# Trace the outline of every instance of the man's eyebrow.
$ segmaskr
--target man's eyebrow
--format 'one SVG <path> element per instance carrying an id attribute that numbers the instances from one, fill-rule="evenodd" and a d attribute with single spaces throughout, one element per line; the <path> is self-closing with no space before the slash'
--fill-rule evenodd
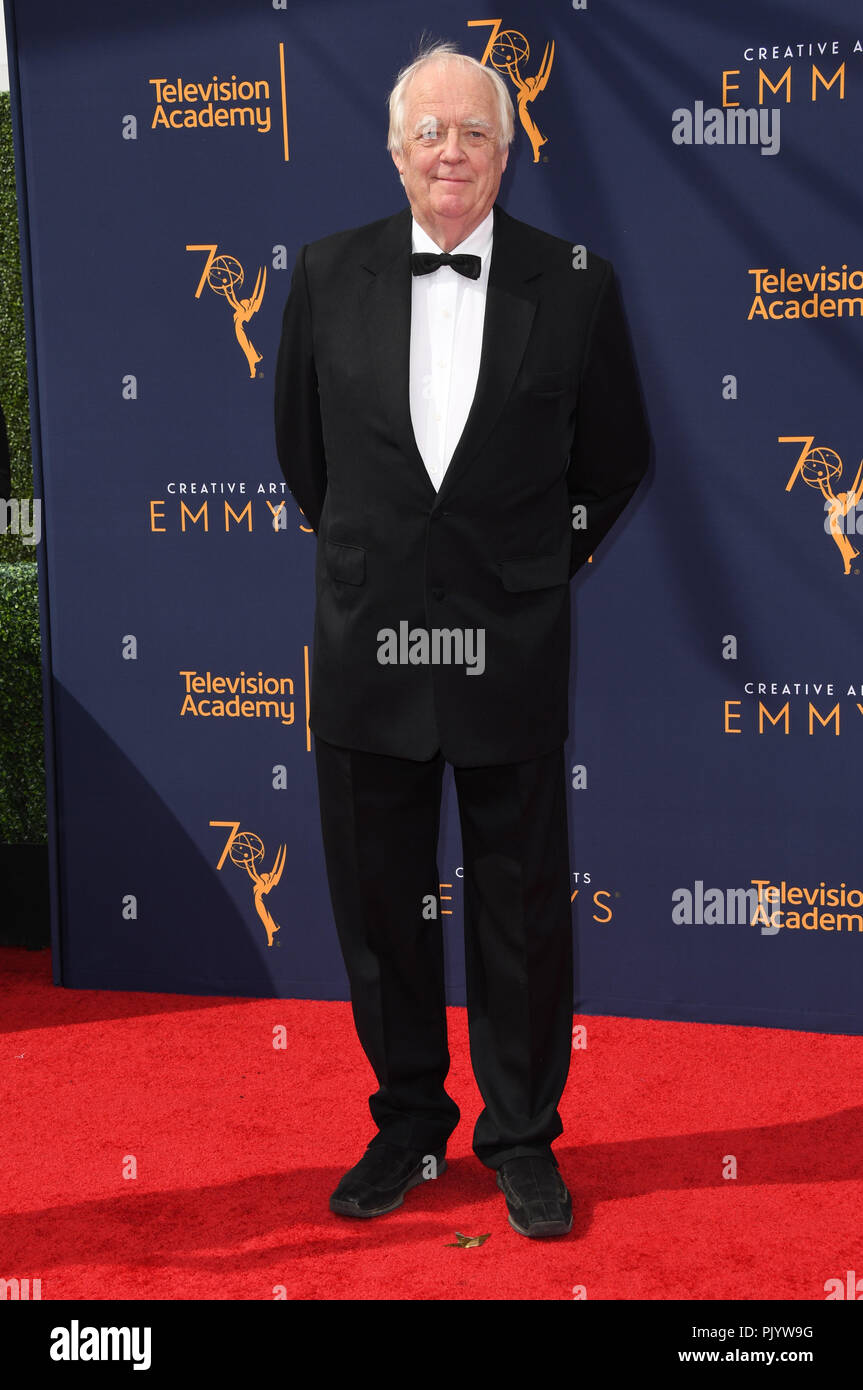
<path id="1" fill-rule="evenodd" d="M 461 127 L 478 127 L 491 130 L 493 123 L 484 117 L 475 116 L 477 117 L 467 117 L 460 122 Z M 419 131 L 431 125 L 436 126 L 442 123 L 439 117 L 431 115 L 427 115 L 418 118 L 414 125 L 414 131 Z"/>

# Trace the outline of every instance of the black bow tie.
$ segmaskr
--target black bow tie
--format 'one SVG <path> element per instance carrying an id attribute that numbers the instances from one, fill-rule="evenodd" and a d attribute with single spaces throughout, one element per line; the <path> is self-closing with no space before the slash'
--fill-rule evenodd
<path id="1" fill-rule="evenodd" d="M 423 275 L 431 273 L 442 266 L 449 265 L 458 273 L 474 280 L 479 278 L 481 271 L 481 258 L 475 255 L 465 254 L 452 255 L 448 253 L 435 254 L 422 253 L 412 253 L 411 264 L 413 275 Z"/>

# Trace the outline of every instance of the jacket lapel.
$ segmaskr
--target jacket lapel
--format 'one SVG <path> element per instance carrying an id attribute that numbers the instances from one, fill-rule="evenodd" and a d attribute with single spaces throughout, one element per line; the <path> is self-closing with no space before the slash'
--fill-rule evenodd
<path id="1" fill-rule="evenodd" d="M 373 255 L 363 262 L 374 275 L 365 302 L 370 349 L 384 403 L 406 456 L 419 468 L 431 494 L 440 502 L 450 491 L 492 429 L 507 400 L 524 355 L 536 310 L 541 262 L 534 243 L 522 234 L 521 226 L 495 205 L 492 254 L 487 293 L 479 374 L 473 404 L 439 490 L 436 495 L 416 443 L 411 420 L 409 383 L 411 298 L 410 240 L 411 214 L 409 207 L 387 221 Z"/>
<path id="2" fill-rule="evenodd" d="M 492 254 L 486 300 L 480 366 L 474 399 L 463 430 L 437 495 L 439 500 L 447 495 L 469 465 L 472 458 L 485 441 L 505 406 L 525 353 L 536 309 L 541 265 L 535 249 L 521 234 L 521 226 L 495 204 Z"/>
<path id="3" fill-rule="evenodd" d="M 424 479 L 432 497 L 435 492 L 416 443 L 410 411 L 410 380 L 411 270 L 410 263 L 412 215 L 409 207 L 387 221 L 373 252 L 362 261 L 373 276 L 366 292 L 363 306 L 368 335 L 368 345 L 382 399 L 397 439 L 406 456 Z"/>

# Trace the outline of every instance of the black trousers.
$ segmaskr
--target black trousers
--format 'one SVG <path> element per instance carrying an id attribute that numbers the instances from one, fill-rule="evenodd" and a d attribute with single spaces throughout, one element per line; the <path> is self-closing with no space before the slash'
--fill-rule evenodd
<path id="1" fill-rule="evenodd" d="M 471 1060 L 484 1106 L 474 1129 L 473 1152 L 491 1169 L 520 1154 L 551 1154 L 550 1145 L 563 1131 L 557 1108 L 570 1064 L 573 1006 L 573 969 L 564 749 L 527 762 L 479 768 L 454 767 L 463 845 L 465 962 Z M 314 738 L 323 839 L 333 911 L 348 976 L 356 1031 L 380 1086 L 368 1103 L 381 1139 L 425 1153 L 444 1149 L 461 1113 L 444 1086 L 450 1063 L 446 1030 L 443 945 L 437 853 L 444 760 L 440 752 L 430 761 L 418 762 L 337 747 Z"/>

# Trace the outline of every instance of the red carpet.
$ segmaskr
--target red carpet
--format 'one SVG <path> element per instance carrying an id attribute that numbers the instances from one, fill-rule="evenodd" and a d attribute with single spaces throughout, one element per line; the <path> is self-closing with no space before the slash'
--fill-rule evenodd
<path id="1" fill-rule="evenodd" d="M 587 1048 L 575 1052 L 562 1110 L 566 1133 L 554 1148 L 577 1207 L 572 1235 L 554 1242 L 529 1241 L 512 1231 L 493 1175 L 470 1152 L 472 1125 L 481 1105 L 470 1071 L 464 1010 L 450 1009 L 451 1093 L 463 1112 L 443 1176 L 410 1193 L 397 1213 L 364 1223 L 329 1214 L 328 1195 L 374 1133 L 365 1100 L 374 1081 L 354 1035 L 349 1004 L 277 1000 L 241 1000 L 62 990 L 51 986 L 48 952 L 0 951 L 3 1140 L 0 1173 L 0 1277 L 42 1279 L 42 1299 L 271 1300 L 281 1285 L 289 1299 L 571 1299 L 578 1285 L 590 1300 L 825 1299 L 825 1280 L 863 1273 L 863 1133 L 862 1124 L 863 1038 L 682 1023 L 586 1018 Z M 457 1233 L 491 1236 L 478 1248 L 451 1248 Z M 286 1029 L 287 1047 L 273 1049 L 273 1029 Z M 736 1158 L 737 1179 L 722 1178 L 729 1156 Z M 137 1164 L 137 1178 L 123 1177 L 129 1155 Z"/>

